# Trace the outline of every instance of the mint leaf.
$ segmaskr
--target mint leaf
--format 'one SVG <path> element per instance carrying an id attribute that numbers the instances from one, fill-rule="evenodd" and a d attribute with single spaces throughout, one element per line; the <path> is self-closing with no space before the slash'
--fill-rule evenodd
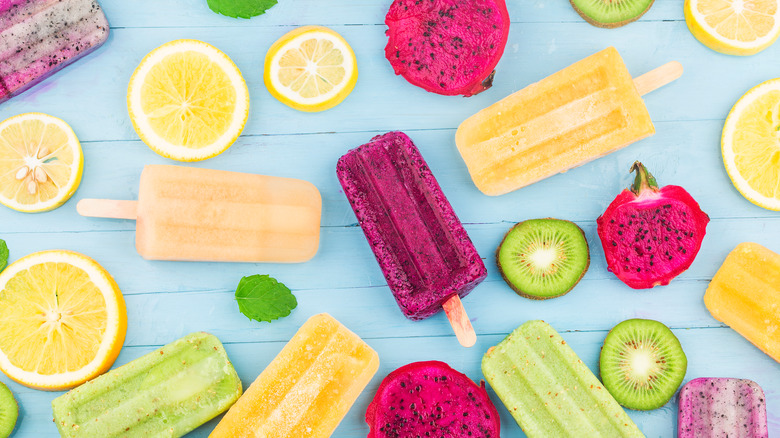
<path id="1" fill-rule="evenodd" d="M 297 305 L 297 299 L 286 286 L 268 275 L 253 275 L 240 279 L 235 295 L 241 313 L 253 320 L 270 322 L 276 319 L 288 316 Z"/>
<path id="2" fill-rule="evenodd" d="M 277 0 L 207 0 L 207 4 L 212 11 L 224 15 L 235 18 L 249 18 L 263 14 L 272 7 L 277 4 Z"/>
<path id="3" fill-rule="evenodd" d="M 4 269 L 7 264 L 8 259 L 9 255 L 9 251 L 5 242 L 1 238 L 0 241 L 0 272 Z"/>

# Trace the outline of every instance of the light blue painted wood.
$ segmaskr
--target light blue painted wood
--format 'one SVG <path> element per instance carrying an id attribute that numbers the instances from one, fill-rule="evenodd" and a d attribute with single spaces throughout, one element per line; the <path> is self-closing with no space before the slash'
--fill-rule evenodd
<path id="1" fill-rule="evenodd" d="M 633 317 L 659 319 L 675 329 L 689 357 L 687 380 L 701 376 L 729 376 L 755 379 L 766 390 L 772 433 L 780 432 L 780 377 L 776 363 L 708 314 L 701 299 L 708 282 L 728 252 L 740 241 L 757 241 L 779 252 L 778 214 L 751 205 L 732 188 L 721 162 L 719 138 L 724 117 L 742 93 L 757 83 L 777 76 L 778 45 L 754 57 L 736 58 L 713 53 L 693 39 L 685 27 L 680 0 L 659 0 L 639 22 L 616 30 L 597 29 L 583 22 L 564 0 L 508 0 L 513 29 L 492 90 L 468 99 L 427 94 L 394 75 L 384 56 L 384 15 L 390 0 L 299 0 L 284 0 L 264 17 L 237 21 L 210 13 L 203 0 L 102 0 L 114 31 L 106 46 L 22 96 L 0 106 L 0 119 L 26 111 L 43 111 L 68 120 L 83 142 L 86 164 L 83 183 L 71 202 L 52 212 L 30 216 L 0 208 L 0 237 L 8 242 L 12 260 L 35 251 L 56 248 L 77 250 L 95 258 L 114 275 L 127 300 L 129 328 L 118 366 L 192 331 L 207 330 L 222 339 L 246 387 L 312 313 L 329 312 L 368 341 L 380 353 L 382 367 L 334 436 L 361 437 L 368 431 L 361 418 L 382 377 L 392 370 L 414 360 L 440 359 L 478 380 L 481 355 L 516 326 L 529 319 L 544 319 L 557 328 L 592 370 L 597 370 L 597 353 L 607 331 L 618 322 Z M 149 262 L 140 258 L 134 251 L 134 222 L 82 218 L 75 213 L 76 200 L 89 197 L 135 199 L 141 170 L 145 164 L 172 163 L 151 152 L 136 136 L 127 115 L 125 100 L 127 81 L 144 53 L 175 38 L 200 38 L 224 50 L 240 66 L 250 88 L 252 107 L 244 135 L 225 154 L 194 166 L 303 178 L 315 183 L 323 194 L 324 208 L 321 249 L 313 261 L 301 265 Z M 502 197 L 485 197 L 474 187 L 454 146 L 455 127 L 469 115 L 514 91 L 608 45 L 617 46 L 635 76 L 675 58 L 687 69 L 682 79 L 645 97 L 657 130 L 656 135 L 592 163 Z M 346 151 L 391 128 L 407 131 L 416 142 L 487 263 L 489 278 L 464 300 L 480 339 L 473 349 L 459 348 L 443 315 L 412 323 L 401 316 L 335 178 L 335 161 Z M 644 161 L 662 184 L 684 185 L 712 218 L 702 250 L 694 265 L 669 286 L 648 291 L 632 291 L 607 272 L 594 222 L 618 192 L 630 184 L 629 166 L 636 158 Z M 345 36 L 357 53 L 361 77 L 355 90 L 342 105 L 323 113 L 305 114 L 290 109 L 271 98 L 262 84 L 262 57 L 274 39 L 299 24 L 327 24 Z M 565 297 L 541 302 L 518 298 L 500 279 L 492 255 L 505 232 L 515 221 L 548 215 L 576 221 L 585 231 L 591 247 L 592 266 L 580 285 Z M 238 312 L 232 293 L 241 276 L 267 272 L 292 287 L 300 304 L 290 317 L 270 324 L 251 322 Z M 0 377 L 18 396 L 23 412 L 15 438 L 56 436 L 49 403 L 57 394 L 31 390 Z M 674 402 L 654 412 L 629 412 L 648 437 L 672 437 L 677 415 Z M 502 419 L 503 437 L 524 436 L 494 395 Z M 213 427 L 212 422 L 191 435 L 204 438 Z"/>

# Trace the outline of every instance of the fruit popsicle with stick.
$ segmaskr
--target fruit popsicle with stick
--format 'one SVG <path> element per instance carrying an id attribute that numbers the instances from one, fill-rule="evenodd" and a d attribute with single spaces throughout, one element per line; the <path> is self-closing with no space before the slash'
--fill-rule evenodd
<path id="1" fill-rule="evenodd" d="M 405 317 L 414 320 L 424 319 L 444 309 L 461 344 L 470 348 L 476 341 L 476 335 L 460 300 L 487 276 L 486 267 L 418 149 L 407 135 L 401 132 L 390 132 L 374 138 L 368 143 L 350 151 L 338 160 L 337 175 L 394 296 Z"/>
<path id="2" fill-rule="evenodd" d="M 98 48 L 108 39 L 109 25 L 99 3 L 94 0 L 8 0 L 0 2 L 0 103 L 21 93 Z"/>
<path id="3" fill-rule="evenodd" d="M 148 165 L 142 171 L 138 201 L 120 201 L 96 199 L 84 199 L 78 203 L 77 210 L 83 216 L 137 220 L 136 249 L 143 258 L 154 260 L 296 263 L 310 260 L 318 250 L 322 201 L 319 191 L 309 182 L 297 179 L 167 165 Z"/>
<path id="4" fill-rule="evenodd" d="M 679 392 L 678 430 L 677 438 L 715 438 L 728 437 L 751 438 L 769 438 L 766 407 L 766 397 L 760 386 L 752 380 L 732 378 L 704 378 L 691 379 Z"/>
<path id="5" fill-rule="evenodd" d="M 477 188 L 485 194 L 493 196 L 504 194 L 581 165 L 622 148 L 656 132 L 641 96 L 682 76 L 682 65 L 674 61 L 633 79 L 616 49 L 610 47 L 580 61 L 536 83 L 516 92 L 465 120 L 456 131 L 457 147 Z"/>

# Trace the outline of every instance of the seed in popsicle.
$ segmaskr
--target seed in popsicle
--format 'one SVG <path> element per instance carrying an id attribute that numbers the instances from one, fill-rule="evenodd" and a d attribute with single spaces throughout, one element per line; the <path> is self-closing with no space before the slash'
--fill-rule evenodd
<path id="1" fill-rule="evenodd" d="M 594 26 L 605 28 L 614 28 L 622 26 L 637 20 L 648 11 L 653 4 L 655 0 L 570 0 L 571 4 L 581 17 Z"/>
<path id="2" fill-rule="evenodd" d="M 500 272 L 509 286 L 520 295 L 532 299 L 548 299 L 564 295 L 578 283 L 589 267 L 589 248 L 583 232 L 577 225 L 569 221 L 548 218 L 529 220 L 518 223 L 507 233 L 497 251 L 497 261 Z"/>
<path id="3" fill-rule="evenodd" d="M 666 404 L 678 389 L 684 378 L 687 368 L 687 359 L 679 341 L 669 328 L 658 321 L 642 319 L 632 319 L 621 322 L 610 331 L 605 340 L 600 357 L 600 372 L 602 381 L 607 389 L 621 405 L 633 410 L 651 410 L 659 408 Z"/>

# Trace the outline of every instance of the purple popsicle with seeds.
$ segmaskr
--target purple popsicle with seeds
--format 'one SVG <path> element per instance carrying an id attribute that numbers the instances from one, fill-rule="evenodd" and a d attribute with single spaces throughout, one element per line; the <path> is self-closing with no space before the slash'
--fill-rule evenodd
<path id="1" fill-rule="evenodd" d="M 472 344 L 477 339 L 459 300 L 466 295 L 487 276 L 485 265 L 419 151 L 408 136 L 401 132 L 390 132 L 373 138 L 370 142 L 348 152 L 338 160 L 337 175 L 394 296 L 404 315 L 411 320 L 420 320 L 431 316 L 444 308 L 462 345 Z"/>
<path id="2" fill-rule="evenodd" d="M 768 430 L 765 397 L 761 387 L 751 380 L 731 378 L 699 378 L 689 381 L 681 390 L 679 396 L 678 438 L 768 438 Z"/>
<path id="3" fill-rule="evenodd" d="M 98 2 L 94 0 L 0 0 L 0 103 L 19 94 L 96 49 L 107 40 L 109 33 L 109 26 L 105 16 Z"/>

